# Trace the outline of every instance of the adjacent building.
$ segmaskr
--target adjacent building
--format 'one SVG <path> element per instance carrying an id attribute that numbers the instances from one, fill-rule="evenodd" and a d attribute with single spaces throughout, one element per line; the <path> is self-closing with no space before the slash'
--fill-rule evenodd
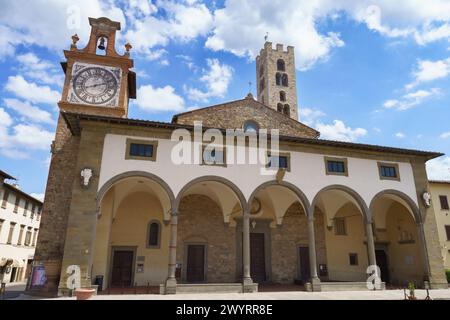
<path id="1" fill-rule="evenodd" d="M 436 202 L 425 201 L 430 189 L 425 167 L 426 161 L 439 157 L 441 153 L 319 139 L 321 133 L 300 122 L 297 107 L 294 48 L 266 43 L 256 61 L 257 100 L 249 93 L 245 98 L 174 115 L 171 122 L 128 119 L 129 100 L 136 98 L 136 75 L 130 55 L 131 45 L 126 44 L 124 54 L 116 53 L 115 40 L 121 24 L 105 18 L 90 19 L 91 35 L 85 48 L 78 48 L 76 34 L 61 66 L 66 76 L 59 106 L 60 110 L 43 209 L 43 223 L 38 241 L 34 266 L 36 278 L 29 291 L 41 294 L 68 294 L 75 277 L 79 277 L 82 287 L 97 284 L 103 289 L 118 287 L 157 286 L 162 293 L 198 291 L 255 292 L 260 285 L 276 283 L 287 284 L 301 283 L 306 290 L 366 289 L 367 267 L 377 265 L 381 270 L 381 277 L 385 285 L 404 286 L 413 281 L 418 287 L 447 288 L 434 208 Z M 247 151 L 257 151 L 262 162 L 238 161 L 239 138 Z M 270 139 L 270 146 L 265 148 L 263 130 L 279 130 L 279 139 Z M 234 130 L 229 142 L 223 135 Z M 210 150 L 213 135 L 216 146 Z"/>
<path id="2" fill-rule="evenodd" d="M 26 193 L 20 190 L 17 184 L 5 182 L 5 180 L 14 181 L 15 178 L 0 170 L 0 282 L 8 283 L 11 282 L 21 282 L 28 278 L 31 270 L 31 266 L 34 256 L 42 209 L 42 202 Z"/>
<path id="3" fill-rule="evenodd" d="M 429 182 L 430 186 L 430 192 L 432 196 L 432 200 L 434 203 L 435 213 L 437 224 L 437 233 L 439 237 L 440 243 L 440 247 L 442 254 L 443 262 L 446 269 L 450 271 L 450 209 L 449 205 L 450 197 L 450 181 L 443 181 L 433 180 Z"/>

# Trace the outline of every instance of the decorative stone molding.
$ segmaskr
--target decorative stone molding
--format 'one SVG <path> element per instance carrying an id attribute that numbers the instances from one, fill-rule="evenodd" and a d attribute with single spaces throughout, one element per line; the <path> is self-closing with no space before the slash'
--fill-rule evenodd
<path id="1" fill-rule="evenodd" d="M 81 170 L 80 175 L 82 179 L 81 180 L 81 186 L 85 188 L 88 188 L 92 177 L 93 177 L 93 169 L 86 167 Z"/>

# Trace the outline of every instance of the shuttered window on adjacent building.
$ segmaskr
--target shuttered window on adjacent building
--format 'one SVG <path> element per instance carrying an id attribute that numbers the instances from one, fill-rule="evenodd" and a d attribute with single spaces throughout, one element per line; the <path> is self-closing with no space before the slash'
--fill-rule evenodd
<path id="1" fill-rule="evenodd" d="M 441 208 L 443 210 L 449 210 L 449 205 L 447 196 L 443 195 L 441 195 L 439 196 Z"/>
<path id="2" fill-rule="evenodd" d="M 446 225 L 445 228 L 447 237 L 447 241 L 450 241 L 450 225 Z"/>

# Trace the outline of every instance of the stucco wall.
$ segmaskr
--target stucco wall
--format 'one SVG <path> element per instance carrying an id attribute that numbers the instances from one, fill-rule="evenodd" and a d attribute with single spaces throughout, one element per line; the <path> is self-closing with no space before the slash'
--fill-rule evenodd
<path id="1" fill-rule="evenodd" d="M 434 211 L 438 228 L 438 234 L 445 268 L 450 270 L 450 240 L 447 239 L 445 228 L 446 225 L 450 225 L 450 210 L 443 210 L 441 207 L 439 197 L 441 195 L 446 195 L 449 202 L 450 202 L 450 183 L 430 183 L 430 192 L 432 196 L 432 201 L 434 204 Z"/>

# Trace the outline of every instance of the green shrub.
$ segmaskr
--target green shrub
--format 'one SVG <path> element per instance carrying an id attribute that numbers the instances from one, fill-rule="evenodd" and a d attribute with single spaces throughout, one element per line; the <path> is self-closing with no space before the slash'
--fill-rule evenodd
<path id="1" fill-rule="evenodd" d="M 447 269 L 446 272 L 447 281 L 450 283 L 450 269 Z"/>

